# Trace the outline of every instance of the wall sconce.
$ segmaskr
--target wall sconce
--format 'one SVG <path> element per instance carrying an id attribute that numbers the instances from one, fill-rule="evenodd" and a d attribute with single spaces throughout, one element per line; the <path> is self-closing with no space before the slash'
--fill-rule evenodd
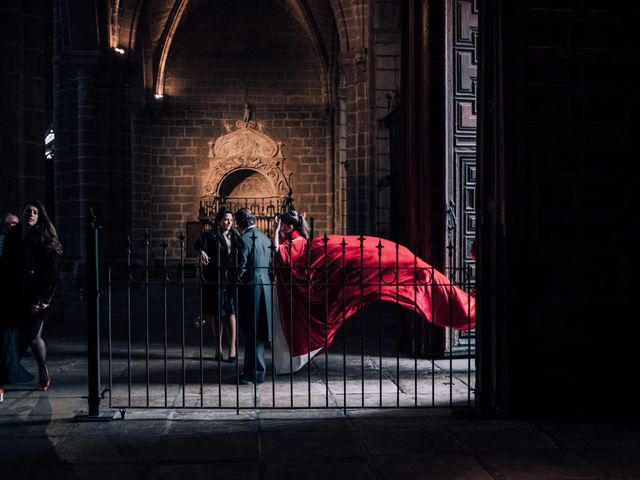
<path id="1" fill-rule="evenodd" d="M 114 47 L 114 51 L 121 55 L 123 55 L 125 54 L 125 50 L 123 48 L 119 47 Z"/>

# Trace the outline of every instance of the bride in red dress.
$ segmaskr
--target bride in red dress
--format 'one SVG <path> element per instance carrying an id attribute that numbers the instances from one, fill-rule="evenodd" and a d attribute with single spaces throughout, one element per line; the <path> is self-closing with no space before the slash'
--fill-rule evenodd
<path id="1" fill-rule="evenodd" d="M 456 286 L 445 276 L 405 247 L 382 238 L 334 235 L 309 239 L 309 230 L 304 218 L 294 210 L 280 215 L 276 220 L 275 243 L 276 251 L 274 264 L 280 316 L 273 357 L 282 357 L 286 352 L 286 364 L 276 358 L 277 373 L 288 373 L 290 356 L 294 357 L 293 370 L 297 370 L 318 352 L 330 346 L 340 326 L 365 305 L 380 300 L 395 303 L 415 311 L 430 323 L 459 330 L 467 330 L 475 328 L 475 298 Z"/>

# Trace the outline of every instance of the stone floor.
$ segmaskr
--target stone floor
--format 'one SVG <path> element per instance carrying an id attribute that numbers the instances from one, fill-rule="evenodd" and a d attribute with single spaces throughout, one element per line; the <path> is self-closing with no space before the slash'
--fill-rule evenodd
<path id="1" fill-rule="evenodd" d="M 213 360 L 213 339 L 209 326 L 199 329 L 199 299 L 191 291 L 187 296 L 185 315 L 181 314 L 181 300 L 173 293 L 165 298 L 155 290 L 150 292 L 149 315 L 146 314 L 145 297 L 139 293 L 133 296 L 129 312 L 124 308 L 127 304 L 126 298 L 116 295 L 112 304 L 110 329 L 107 324 L 109 309 L 103 309 L 103 377 L 111 407 L 131 406 L 189 408 L 280 408 L 285 407 L 328 408 L 470 406 L 474 403 L 475 363 L 472 358 L 440 359 L 409 358 L 401 350 L 394 305 L 386 304 L 388 308 L 373 306 L 350 318 L 346 329 L 340 329 L 326 354 L 322 353 L 295 375 L 275 375 L 272 370 L 271 351 L 266 351 L 268 370 L 267 381 L 256 389 L 237 385 L 234 378 L 243 365 L 220 363 Z M 75 347 L 76 337 L 70 332 L 57 342 L 57 349 L 72 351 Z M 106 354 L 107 338 L 111 345 L 111 355 Z M 80 384 L 84 374 L 82 370 L 75 381 Z"/>
<path id="2" fill-rule="evenodd" d="M 117 406 L 128 405 L 127 370 L 118 346 L 112 368 L 111 408 L 107 391 L 101 410 L 108 422 L 76 422 L 76 416 L 86 409 L 86 362 L 82 334 L 65 325 L 50 325 L 46 334 L 53 385 L 48 392 L 41 392 L 35 384 L 8 386 L 4 403 L 0 403 L 0 478 L 17 479 L 183 479 L 207 478 L 236 479 L 520 479 L 543 480 L 568 479 L 640 479 L 640 423 L 601 423 L 502 421 L 478 417 L 468 407 L 449 408 L 448 402 L 462 406 L 473 391 L 468 361 L 420 363 L 421 372 L 432 370 L 415 388 L 411 378 L 397 380 L 393 358 L 389 367 L 377 368 L 375 354 L 366 358 L 365 396 L 361 394 L 362 381 L 355 374 L 362 368 L 361 355 L 345 356 L 354 373 L 341 380 L 342 356 L 332 353 L 327 369 L 321 358 L 308 373 L 275 379 L 271 377 L 255 390 L 250 386 L 236 387 L 231 378 L 235 367 L 230 364 L 220 368 L 203 353 L 207 381 L 201 397 L 199 381 L 189 382 L 186 389 L 170 375 L 165 398 L 163 359 L 154 353 L 151 367 L 152 381 L 148 398 L 145 386 L 132 389 L 132 405 L 146 405 L 147 397 L 154 409 L 128 408 L 123 419 Z M 272 409 L 274 397 L 277 406 L 286 407 L 292 397 L 298 406 L 328 402 L 334 409 Z M 384 406 L 405 402 L 430 407 L 437 398 L 439 408 L 350 408 L 378 405 L 381 397 Z M 200 370 L 199 350 L 190 349 L 188 374 L 198 377 Z M 146 365 L 137 357 L 135 379 L 144 377 Z M 230 409 L 200 407 L 217 407 L 217 397 L 229 402 Z M 34 372 L 33 358 L 27 358 L 24 365 Z M 408 369 L 415 360 L 403 359 Z M 181 409 L 183 397 L 189 409 Z M 102 366 L 108 380 L 107 363 Z M 343 404 L 347 391 L 347 409 Z M 324 382 L 328 371 L 330 382 Z"/>

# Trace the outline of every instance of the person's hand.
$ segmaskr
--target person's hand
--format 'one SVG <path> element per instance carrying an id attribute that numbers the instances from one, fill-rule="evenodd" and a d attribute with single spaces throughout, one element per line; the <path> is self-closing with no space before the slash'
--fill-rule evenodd
<path id="1" fill-rule="evenodd" d="M 200 251 L 200 263 L 205 266 L 209 264 L 209 257 L 206 252 L 202 251 Z"/>

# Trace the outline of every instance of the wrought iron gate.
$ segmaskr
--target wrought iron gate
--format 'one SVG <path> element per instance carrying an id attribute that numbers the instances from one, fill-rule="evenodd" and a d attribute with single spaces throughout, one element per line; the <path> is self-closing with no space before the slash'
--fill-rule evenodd
<path id="1" fill-rule="evenodd" d="M 401 337 L 400 303 L 378 302 L 363 308 L 340 327 L 332 345 L 328 341 L 312 360 L 293 373 L 294 356 L 290 353 L 283 365 L 290 364 L 285 374 L 276 370 L 274 359 L 282 353 L 275 334 L 267 355 L 269 367 L 266 380 L 263 384 L 243 385 L 238 382 L 242 362 L 227 363 L 213 358 L 213 346 L 206 323 L 202 324 L 203 287 L 211 284 L 204 281 L 199 268 L 186 262 L 184 233 L 178 236 L 179 247 L 171 251 L 167 241 L 151 238 L 147 232 L 139 241 L 130 240 L 126 247 L 126 262 L 103 265 L 99 260 L 99 228 L 92 218 L 87 230 L 88 285 L 87 308 L 89 323 L 90 386 L 89 391 L 90 413 L 96 414 L 100 403 L 101 382 L 106 384 L 104 391 L 109 407 L 124 410 L 134 408 L 219 409 L 328 408 L 332 409 L 469 406 L 474 404 L 475 365 L 471 355 L 464 359 L 417 358 L 405 354 L 408 339 Z M 315 289 L 344 291 L 346 285 L 364 292 L 364 288 L 435 288 L 452 289 L 454 284 L 435 283 L 435 273 L 424 268 L 415 271 L 413 278 L 426 278 L 411 285 L 400 283 L 400 268 L 397 262 L 395 276 L 391 268 L 385 268 L 372 256 L 365 267 L 365 238 L 348 237 L 352 247 L 359 248 L 361 259 L 360 273 L 345 266 L 346 240 L 342 242 L 342 258 L 334 262 L 338 284 L 327 282 L 327 236 L 315 240 L 316 246 L 324 243 L 325 267 L 307 264 L 303 280 L 290 278 L 310 296 Z M 469 271 L 448 272 L 466 291 L 471 287 Z M 324 293 L 327 306 L 342 302 L 342 315 L 346 315 L 344 300 Z M 291 317 L 287 321 L 310 329 L 311 321 Z M 365 268 L 369 270 L 376 283 L 365 283 Z M 412 320 L 414 327 L 424 320 L 416 315 Z M 101 377 L 100 361 L 108 364 Z M 288 285 L 286 281 L 275 286 L 274 291 Z M 226 287 L 236 289 L 240 285 L 226 282 Z M 307 305 L 310 319 L 313 313 L 310 301 Z M 306 301 L 292 295 L 289 301 Z M 383 247 L 379 241 L 378 259 Z M 242 350 L 242 342 L 238 342 L 238 353 Z"/>

